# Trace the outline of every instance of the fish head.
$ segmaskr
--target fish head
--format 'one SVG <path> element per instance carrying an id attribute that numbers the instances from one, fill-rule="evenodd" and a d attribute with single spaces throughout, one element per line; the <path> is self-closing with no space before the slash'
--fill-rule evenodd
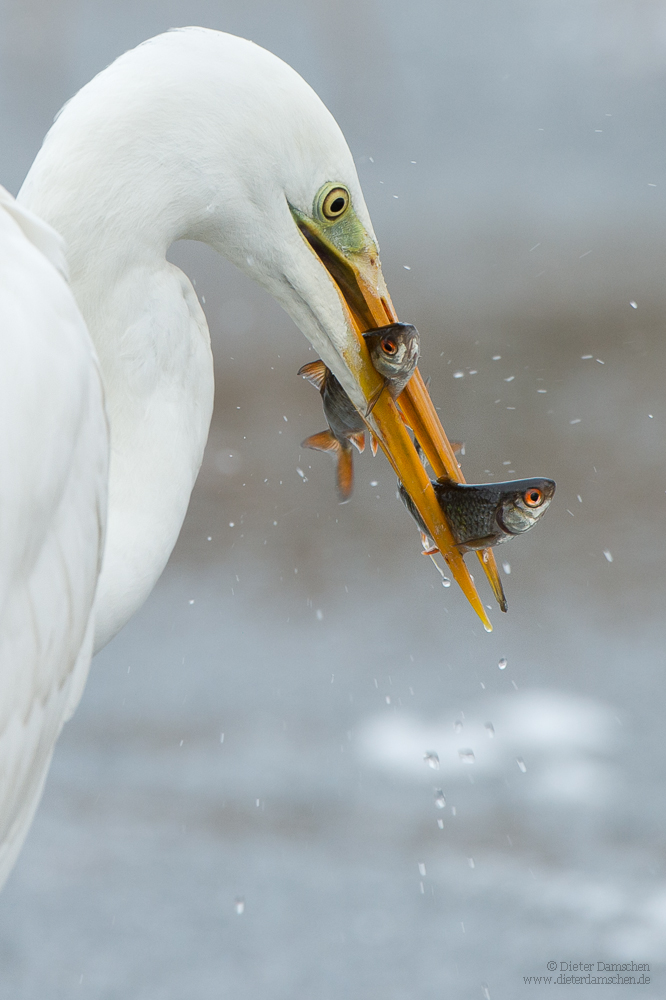
<path id="1" fill-rule="evenodd" d="M 498 502 L 496 518 L 499 525 L 509 535 L 521 534 L 533 527 L 549 507 L 555 492 L 556 485 L 553 480 L 542 478 L 535 478 L 494 485 L 498 488 Z"/>
<path id="2" fill-rule="evenodd" d="M 415 369 L 419 359 L 420 338 L 417 329 L 411 324 L 397 322 L 386 326 L 366 332 L 363 336 L 368 348 L 373 365 L 380 374 L 390 380 L 398 379 L 405 384 Z"/>

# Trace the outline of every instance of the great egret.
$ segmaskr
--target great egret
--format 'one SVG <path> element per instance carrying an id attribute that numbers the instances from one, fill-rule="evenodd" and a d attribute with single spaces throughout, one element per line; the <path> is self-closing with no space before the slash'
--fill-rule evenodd
<path id="1" fill-rule="evenodd" d="M 183 237 L 206 242 L 262 284 L 286 309 L 363 414 L 380 383 L 360 334 L 397 320 L 380 268 L 377 245 L 349 150 L 338 125 L 309 86 L 287 64 L 249 41 L 196 26 L 165 33 L 120 57 L 69 101 L 52 126 L 19 194 L 18 202 L 51 225 L 65 240 L 72 290 L 92 338 L 101 367 L 110 431 L 107 534 L 94 609 L 96 650 L 109 641 L 145 600 L 163 569 L 179 533 L 202 458 L 213 406 L 213 368 L 207 324 L 191 282 L 164 257 L 171 243 Z M 46 480 L 46 516 L 71 494 L 57 490 L 59 474 L 73 490 L 77 461 L 95 467 L 84 492 L 69 500 L 73 513 L 84 503 L 93 535 L 77 535 L 79 550 L 62 571 L 62 581 L 39 577 L 37 597 L 17 591 L 19 625 L 31 614 L 55 635 L 21 660 L 10 656 L 2 662 L 9 699 L 3 701 L 0 769 L 14 766 L 13 786 L 0 788 L 0 815 L 14 822 L 0 877 L 8 870 L 28 827 L 61 725 L 78 700 L 89 661 L 89 645 L 84 638 L 100 544 L 100 480 L 107 453 L 98 398 L 95 415 L 77 411 L 79 423 L 58 410 L 55 398 L 73 403 L 96 385 L 89 349 L 84 361 L 68 363 L 55 338 L 33 371 L 22 369 L 24 384 L 50 376 L 51 395 L 39 391 L 43 408 L 38 415 L 13 402 L 25 389 L 21 382 L 1 405 L 9 407 L 1 432 L 21 418 L 27 433 L 5 461 L 16 506 L 26 501 L 40 467 Z M 484 624 L 490 625 L 394 401 L 384 392 L 367 421 Z M 435 470 L 459 478 L 459 469 L 418 371 L 400 398 L 400 406 Z M 16 340 L 33 336 L 32 310 L 67 301 L 71 324 L 76 313 L 63 291 L 24 239 L 26 286 L 21 292 Z M 41 602 L 46 588 L 68 589 L 67 608 Z M 39 452 L 33 440 L 42 420 L 48 432 Z M 74 459 L 79 433 L 91 452 Z M 79 349 L 85 355 L 86 341 L 79 323 Z M 14 586 L 11 575 L 2 581 L 5 592 Z M 10 695 L 23 684 L 25 695 Z"/>

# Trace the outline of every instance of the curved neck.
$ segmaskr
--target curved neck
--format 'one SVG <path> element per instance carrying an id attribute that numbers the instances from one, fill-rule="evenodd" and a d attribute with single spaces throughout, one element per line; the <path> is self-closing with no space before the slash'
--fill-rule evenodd
<path id="1" fill-rule="evenodd" d="M 210 240 L 212 208 L 211 185 L 188 152 L 192 123 L 181 106 L 171 104 L 165 116 L 163 90 L 147 91 L 140 106 L 135 100 L 105 100 L 100 77 L 74 99 L 52 129 L 21 190 L 20 200 L 59 231 L 66 241 L 72 289 L 90 330 L 102 369 L 111 439 L 108 530 L 103 567 L 98 587 L 96 648 L 100 648 L 118 631 L 145 600 L 162 571 L 176 541 L 203 456 L 213 405 L 213 367 L 206 321 L 188 278 L 165 260 L 169 245 L 181 237 Z M 147 130 L 145 120 L 165 125 Z"/>

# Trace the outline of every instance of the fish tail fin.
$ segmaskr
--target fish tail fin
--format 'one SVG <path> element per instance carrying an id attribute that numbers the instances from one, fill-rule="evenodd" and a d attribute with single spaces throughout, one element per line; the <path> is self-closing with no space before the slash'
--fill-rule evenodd
<path id="1" fill-rule="evenodd" d="M 327 367 L 323 361 L 319 359 L 315 361 L 302 366 L 299 370 L 297 374 L 308 380 L 313 385 L 321 391 L 325 383 L 328 371 Z"/>
<path id="2" fill-rule="evenodd" d="M 370 444 L 373 457 L 377 454 L 379 444 L 377 439 L 374 434 L 371 433 L 371 437 Z"/>
<path id="3" fill-rule="evenodd" d="M 351 446 L 348 442 L 342 443 L 333 435 L 331 431 L 327 430 L 311 436 L 301 443 L 303 447 L 333 454 L 337 459 L 336 482 L 338 494 L 341 503 L 348 501 L 353 489 L 353 454 Z"/>
<path id="4" fill-rule="evenodd" d="M 313 435 L 307 438 L 301 443 L 301 447 L 337 454 L 341 450 L 341 446 L 330 430 L 326 430 Z"/>
<path id="5" fill-rule="evenodd" d="M 350 499 L 353 489 L 353 455 L 351 447 L 344 447 L 340 446 L 337 465 L 336 476 L 336 482 L 338 494 L 341 503 L 345 503 Z"/>
<path id="6" fill-rule="evenodd" d="M 465 455 L 465 442 L 451 441 L 451 447 L 455 455 L 459 454 L 463 456 Z"/>
<path id="7" fill-rule="evenodd" d="M 362 431 L 348 436 L 354 446 L 357 448 L 358 452 L 362 454 L 365 448 L 365 433 Z"/>

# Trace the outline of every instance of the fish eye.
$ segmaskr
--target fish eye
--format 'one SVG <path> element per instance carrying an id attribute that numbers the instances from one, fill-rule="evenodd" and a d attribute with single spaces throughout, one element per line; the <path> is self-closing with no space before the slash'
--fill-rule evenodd
<path id="1" fill-rule="evenodd" d="M 381 346 L 384 353 L 390 356 L 394 356 L 397 351 L 397 345 L 394 340 L 389 337 L 385 337 L 381 342 Z"/>
<path id="2" fill-rule="evenodd" d="M 330 189 L 325 195 L 321 203 L 321 211 L 324 218 L 330 221 L 336 220 L 344 214 L 349 206 L 350 202 L 350 195 L 348 190 L 344 187 L 337 185 Z"/>
<path id="3" fill-rule="evenodd" d="M 525 492 L 523 496 L 524 501 L 528 507 L 536 508 L 542 504 L 544 498 L 542 490 L 536 487 L 532 487 Z"/>

